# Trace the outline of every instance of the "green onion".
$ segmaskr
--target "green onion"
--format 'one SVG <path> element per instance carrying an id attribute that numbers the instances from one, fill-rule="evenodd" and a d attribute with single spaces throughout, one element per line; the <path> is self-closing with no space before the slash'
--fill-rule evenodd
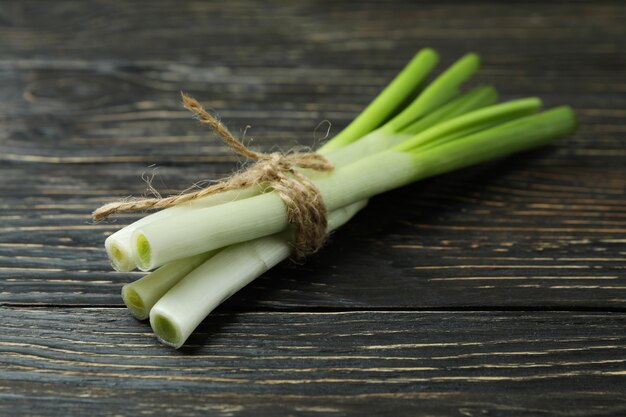
<path id="1" fill-rule="evenodd" d="M 395 188 L 429 177 L 548 144 L 556 138 L 574 132 L 576 119 L 571 108 L 565 106 L 538 113 L 542 102 L 537 98 L 528 98 L 497 104 L 497 92 L 490 86 L 477 87 L 465 93 L 460 93 L 460 86 L 474 74 L 481 62 L 475 54 L 466 55 L 424 87 L 426 79 L 438 61 L 438 55 L 428 48 L 418 53 L 399 74 L 351 124 L 317 151 L 335 164 L 333 172 L 301 171 L 311 179 L 319 190 L 329 213 L 328 231 L 333 230 L 346 222 L 367 204 L 367 199 Z M 149 215 L 111 235 L 104 244 L 115 269 L 126 271 L 139 267 L 144 270 L 158 269 L 139 280 L 123 287 L 122 296 L 131 313 L 139 319 L 149 318 L 154 331 L 162 342 L 178 348 L 184 343 L 195 328 L 214 308 L 241 288 L 290 255 L 293 236 L 288 222 L 286 206 L 276 192 L 259 185 L 245 189 L 217 194 Z"/>
<path id="2" fill-rule="evenodd" d="M 116 270 L 122 272 L 132 271 L 136 268 L 136 264 L 133 258 L 133 251 L 131 245 L 131 236 L 135 229 L 155 221 L 165 221 L 169 218 L 183 215 L 188 210 L 198 208 L 204 208 L 222 204 L 240 199 L 251 197 L 260 193 L 258 188 L 252 187 L 246 189 L 230 191 L 213 195 L 200 199 L 156 212 L 148 216 L 142 218 L 110 235 L 105 241 L 105 248 L 112 266 Z"/>

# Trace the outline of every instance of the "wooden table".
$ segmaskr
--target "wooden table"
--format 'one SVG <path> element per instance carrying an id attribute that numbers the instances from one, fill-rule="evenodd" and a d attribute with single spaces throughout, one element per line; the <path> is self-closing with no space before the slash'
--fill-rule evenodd
<path id="1" fill-rule="evenodd" d="M 324 2 L 86 1 L 64 2 L 2 0 L 0 14 L 0 416 L 34 415 L 337 416 L 626 415 L 626 78 L 626 6 L 619 2 L 446 3 Z M 103 248 L 103 238 L 137 216 L 93 224 L 89 212 L 103 202 L 146 192 L 141 176 L 154 176 L 153 185 L 164 193 L 175 193 L 195 182 L 231 173 L 237 160 L 214 136 L 194 123 L 178 101 L 182 89 L 217 111 L 234 132 L 246 131 L 259 149 L 288 149 L 297 143 L 312 145 L 324 136 L 322 120 L 331 120 L 333 133 L 344 127 L 421 46 L 438 48 L 446 65 L 467 51 L 479 51 L 485 62 L 476 82 L 495 84 L 505 99 L 538 94 L 548 106 L 572 104 L 581 118 L 578 133 L 544 149 L 428 180 L 372 200 L 369 207 L 335 235 L 328 247 L 302 265 L 282 264 L 230 299 L 204 322 L 183 350 L 175 351 L 156 342 L 148 324 L 131 319 L 120 300 L 120 287 L 141 274 L 111 272 Z"/>

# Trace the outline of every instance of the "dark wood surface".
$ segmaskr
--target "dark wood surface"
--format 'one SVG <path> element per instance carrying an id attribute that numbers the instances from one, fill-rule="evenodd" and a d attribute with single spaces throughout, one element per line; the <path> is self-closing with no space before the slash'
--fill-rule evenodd
<path id="1" fill-rule="evenodd" d="M 0 1 L 0 398 L 0 415 L 358 415 L 539 415 L 626 415 L 626 53 L 626 7 L 619 2 L 326 2 L 84 1 L 66 2 Z M 334 234 L 328 247 L 302 265 L 282 264 L 219 307 L 180 352 L 157 344 L 147 324 L 131 319 L 119 299 L 121 285 L 141 275 L 111 273 L 102 245 L 105 237 L 137 216 L 93 224 L 88 213 L 104 201 L 146 192 L 141 176 L 155 174 L 154 185 L 165 194 L 233 171 L 237 161 L 215 138 L 195 124 L 179 105 L 179 91 L 186 91 L 217 111 L 233 132 L 247 131 L 260 149 L 287 149 L 295 144 L 316 145 L 324 135 L 315 126 L 327 119 L 336 133 L 371 99 L 420 47 L 438 48 L 446 65 L 467 51 L 479 52 L 485 63 L 475 83 L 494 83 L 504 99 L 538 94 L 548 106 L 572 104 L 581 118 L 578 133 L 545 149 L 431 179 L 377 198 L 347 226 Z"/>

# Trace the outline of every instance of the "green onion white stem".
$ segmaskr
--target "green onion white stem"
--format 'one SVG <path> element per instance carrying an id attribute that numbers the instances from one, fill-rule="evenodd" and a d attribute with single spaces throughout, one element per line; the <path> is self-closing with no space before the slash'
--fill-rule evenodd
<path id="1" fill-rule="evenodd" d="M 156 212 L 150 215 L 144 217 L 110 235 L 105 241 L 105 248 L 111 264 L 115 270 L 122 272 L 126 272 L 134 270 L 136 266 L 133 256 L 133 251 L 131 247 L 131 236 L 135 229 L 155 221 L 165 221 L 169 218 L 184 215 L 187 210 L 192 210 L 196 208 L 205 208 L 233 201 L 258 195 L 260 191 L 254 187 L 244 189 L 228 191 L 223 193 L 216 194 Z"/>
<path id="2" fill-rule="evenodd" d="M 224 248 L 192 271 L 164 294 L 150 311 L 150 323 L 159 340 L 168 345 L 179 348 L 203 319 L 220 304 L 263 273 L 290 256 L 292 250 L 287 232 L 257 239 Z M 336 229 L 352 218 L 368 202 L 364 200 L 333 211 L 329 216 L 329 231 Z"/>

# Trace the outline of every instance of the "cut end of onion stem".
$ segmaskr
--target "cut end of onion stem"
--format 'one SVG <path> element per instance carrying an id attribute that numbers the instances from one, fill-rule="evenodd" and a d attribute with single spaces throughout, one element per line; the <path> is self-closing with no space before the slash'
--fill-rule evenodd
<path id="1" fill-rule="evenodd" d="M 149 311 L 146 311 L 145 304 L 142 298 L 137 291 L 128 285 L 125 285 L 122 289 L 122 297 L 125 304 L 133 316 L 138 319 L 141 320 L 147 319 L 149 316 Z"/>
<path id="2" fill-rule="evenodd" d="M 178 348 L 182 345 L 182 341 L 180 331 L 177 325 L 172 320 L 161 313 L 151 314 L 150 321 L 151 327 L 161 342 L 172 347 Z"/>
<path id="3" fill-rule="evenodd" d="M 123 256 L 122 252 L 118 246 L 115 245 L 111 247 L 111 252 L 112 258 L 115 262 L 119 262 L 123 260 Z"/>
<path id="4" fill-rule="evenodd" d="M 136 241 L 136 251 L 137 259 L 136 259 L 138 266 L 142 269 L 148 269 L 151 261 L 151 249 L 149 241 L 144 234 L 138 234 Z"/>
<path id="5" fill-rule="evenodd" d="M 132 258 L 132 254 L 128 250 L 128 248 L 125 248 L 119 245 L 115 242 L 111 242 L 107 241 L 105 247 L 108 256 L 112 267 L 117 271 L 121 272 L 125 272 L 132 271 L 135 267 L 135 263 Z"/>
<path id="6" fill-rule="evenodd" d="M 109 247 L 109 254 L 108 252 L 109 257 L 115 268 L 116 270 L 120 269 L 116 266 L 124 264 L 126 260 L 122 251 L 117 245 L 114 244 Z"/>

